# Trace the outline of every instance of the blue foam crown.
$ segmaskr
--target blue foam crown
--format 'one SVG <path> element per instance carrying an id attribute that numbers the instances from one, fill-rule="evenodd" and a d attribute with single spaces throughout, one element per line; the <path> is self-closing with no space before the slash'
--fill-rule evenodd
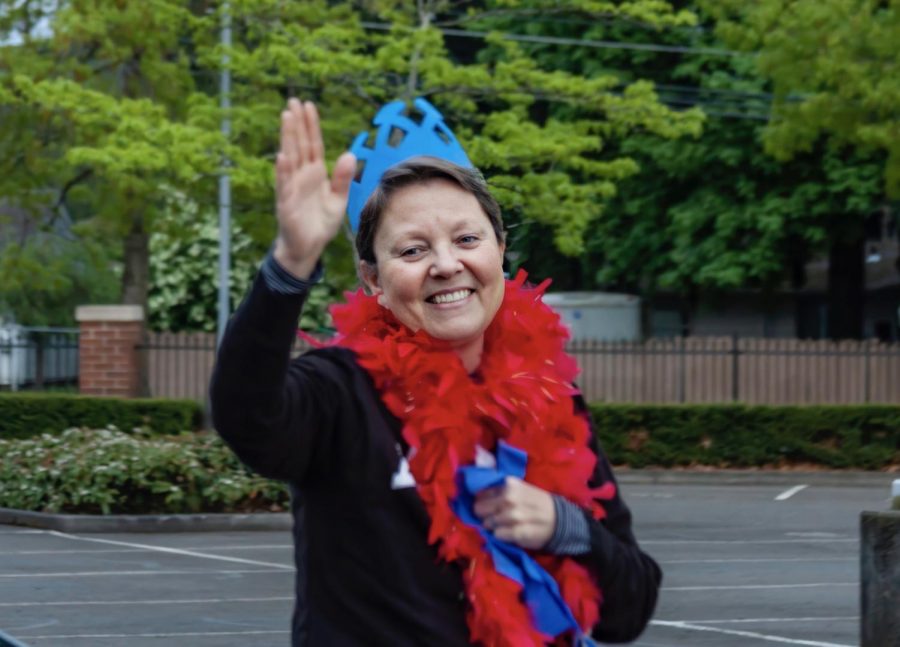
<path id="1" fill-rule="evenodd" d="M 424 117 L 419 124 L 406 114 L 406 104 L 402 101 L 391 102 L 382 107 L 373 120 L 373 125 L 378 128 L 373 145 L 367 146 L 368 132 L 360 132 L 349 149 L 363 166 L 361 174 L 351 182 L 347 210 L 352 231 L 356 233 L 359 223 L 360 212 L 371 194 L 376 188 L 386 170 L 400 163 L 417 156 L 430 156 L 446 160 L 464 167 L 473 166 L 452 131 L 444 122 L 442 114 L 424 98 L 416 98 L 414 104 Z"/>

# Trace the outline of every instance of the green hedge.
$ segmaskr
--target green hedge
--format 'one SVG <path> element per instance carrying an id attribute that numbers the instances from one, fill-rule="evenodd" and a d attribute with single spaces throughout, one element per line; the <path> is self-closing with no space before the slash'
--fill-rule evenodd
<path id="1" fill-rule="evenodd" d="M 0 398 L 0 438 L 26 438 L 45 433 L 58 433 L 71 427 L 104 428 L 111 425 L 123 430 L 131 430 L 135 428 L 150 428 L 154 433 L 171 434 L 200 428 L 202 421 L 202 409 L 199 403 L 189 400 L 139 399 L 108 398 L 56 393 L 1 393 Z"/>
<path id="2" fill-rule="evenodd" d="M 191 433 L 163 436 L 141 431 L 126 433 L 111 428 L 98 430 L 76 429 L 24 439 L 0 440 L 0 507 L 47 512 L 122 514 L 276 511 L 285 510 L 290 502 L 285 485 L 252 474 L 241 465 L 231 450 L 213 432 Z"/>
<path id="3" fill-rule="evenodd" d="M 704 465 L 722 467 L 800 466 L 805 465 L 839 469 L 882 469 L 892 465 L 900 465 L 900 407 L 872 405 L 860 406 L 802 406 L 692 405 L 615 405 L 594 403 L 590 406 L 601 444 L 613 463 L 632 467 Z"/>

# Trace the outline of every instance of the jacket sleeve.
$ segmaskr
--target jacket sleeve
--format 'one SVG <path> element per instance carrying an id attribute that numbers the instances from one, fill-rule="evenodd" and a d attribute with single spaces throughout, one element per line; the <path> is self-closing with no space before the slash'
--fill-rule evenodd
<path id="1" fill-rule="evenodd" d="M 230 321 L 220 344 L 210 386 L 210 403 L 214 427 L 244 463 L 266 477 L 301 483 L 318 460 L 325 439 L 333 428 L 342 390 L 333 368 L 327 362 L 305 355 L 291 361 L 290 354 L 297 328 L 297 322 L 307 293 L 285 294 L 272 290 L 259 272 L 246 297 Z"/>
<path id="2" fill-rule="evenodd" d="M 607 516 L 598 522 L 586 510 L 590 531 L 590 552 L 578 558 L 593 574 L 602 591 L 603 601 L 600 611 L 600 621 L 591 632 L 593 638 L 606 643 L 619 643 L 634 641 L 647 625 L 655 608 L 662 576 L 661 570 L 655 561 L 640 549 L 632 531 L 631 512 L 622 499 L 617 485 L 614 499 L 603 503 Z M 597 456 L 597 463 L 591 483 L 592 488 L 615 480 L 612 469 L 596 438 L 594 427 L 583 399 L 579 395 L 576 399 L 576 410 L 587 418 L 591 429 L 591 447 Z"/>

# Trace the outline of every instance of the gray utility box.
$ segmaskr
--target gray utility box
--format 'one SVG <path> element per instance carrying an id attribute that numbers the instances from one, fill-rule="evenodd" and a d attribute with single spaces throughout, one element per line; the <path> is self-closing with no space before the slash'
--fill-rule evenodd
<path id="1" fill-rule="evenodd" d="M 861 647 L 900 647 L 900 479 L 893 482 L 893 510 L 879 511 L 864 511 L 861 515 L 860 565 L 861 569 Z"/>
<path id="2" fill-rule="evenodd" d="M 570 329 L 573 340 L 624 341 L 633 341 L 641 339 L 641 305 L 639 297 L 620 293 L 590 292 L 559 292 L 545 294 L 542 301 L 561 315 L 564 323 Z"/>

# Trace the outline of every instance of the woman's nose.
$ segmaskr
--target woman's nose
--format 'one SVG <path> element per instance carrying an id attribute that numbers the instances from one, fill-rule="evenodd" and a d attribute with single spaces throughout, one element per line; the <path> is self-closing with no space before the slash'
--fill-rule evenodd
<path id="1" fill-rule="evenodd" d="M 432 263 L 430 269 L 431 276 L 449 276 L 462 270 L 463 266 L 461 261 L 455 249 L 451 246 L 442 246 L 433 248 Z"/>

